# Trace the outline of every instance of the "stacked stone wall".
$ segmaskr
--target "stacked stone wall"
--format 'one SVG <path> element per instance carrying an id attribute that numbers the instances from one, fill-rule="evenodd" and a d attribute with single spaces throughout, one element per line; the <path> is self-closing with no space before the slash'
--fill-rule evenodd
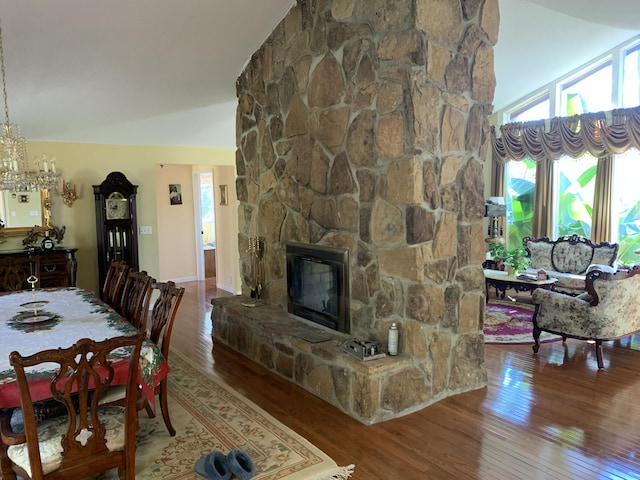
<path id="1" fill-rule="evenodd" d="M 499 23 L 498 0 L 299 0 L 251 59 L 237 81 L 237 189 L 239 200 L 239 244 L 244 293 L 249 293 L 253 273 L 248 238 L 259 235 L 265 241 L 262 300 L 286 311 L 285 245 L 288 241 L 343 247 L 350 251 L 352 335 L 385 343 L 388 328 L 393 321 L 401 326 L 401 354 L 409 358 L 408 366 L 385 380 L 390 392 L 403 391 L 396 386 L 408 381 L 418 388 L 415 401 L 426 404 L 452 394 L 486 385 L 482 329 L 484 310 L 484 282 L 481 264 L 484 258 L 482 160 L 487 154 L 488 122 L 495 85 L 493 51 Z"/>

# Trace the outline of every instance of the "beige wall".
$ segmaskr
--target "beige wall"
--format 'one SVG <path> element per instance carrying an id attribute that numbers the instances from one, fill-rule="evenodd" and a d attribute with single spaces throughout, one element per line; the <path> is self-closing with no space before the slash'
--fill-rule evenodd
<path id="1" fill-rule="evenodd" d="M 231 292 L 239 292 L 241 284 L 238 273 L 239 263 L 237 237 L 237 201 L 235 193 L 235 166 L 169 165 L 155 165 L 156 181 L 156 197 L 158 232 L 159 264 L 159 279 L 164 280 L 189 281 L 197 279 L 197 258 L 205 254 L 196 250 L 196 232 L 194 184 L 193 177 L 196 172 L 209 171 L 213 172 L 216 227 L 216 251 L 217 281 L 218 287 Z M 169 184 L 181 184 L 182 205 L 171 205 L 169 201 Z M 220 205 L 219 185 L 227 185 L 229 195 L 229 205 Z"/>
<path id="2" fill-rule="evenodd" d="M 158 280 L 191 281 L 196 279 L 197 269 L 195 230 L 195 215 L 193 191 L 192 170 L 190 165 L 155 165 L 156 187 L 157 232 L 161 232 L 158 236 Z M 169 184 L 177 184 L 181 185 L 182 205 L 171 205 L 169 199 Z"/>
<path id="3" fill-rule="evenodd" d="M 239 272 L 240 264 L 238 242 L 238 209 L 239 203 L 237 199 L 235 182 L 236 174 L 235 166 L 215 166 L 214 171 L 214 180 L 216 187 L 214 194 L 215 198 L 216 233 L 216 251 L 217 283 L 219 288 L 235 293 L 240 293 L 242 284 Z M 219 191 L 219 185 L 227 185 L 229 205 L 220 205 Z"/>
<path id="4" fill-rule="evenodd" d="M 95 214 L 94 199 L 92 186 L 100 184 L 111 171 L 122 171 L 130 181 L 138 186 L 137 205 L 138 225 L 152 226 L 153 235 L 139 235 L 140 266 L 156 278 L 162 279 L 159 243 L 158 238 L 159 234 L 168 242 L 173 238 L 185 249 L 194 248 L 194 228 L 187 232 L 175 229 L 159 232 L 159 215 L 156 188 L 156 165 L 195 165 L 226 166 L 234 172 L 235 151 L 230 149 L 174 147 L 152 147 L 42 142 L 28 142 L 29 157 L 44 154 L 56 157 L 58 170 L 66 180 L 71 180 L 77 184 L 79 197 L 71 208 L 63 204 L 60 195 L 55 192 L 51 194 L 53 223 L 58 226 L 65 225 L 67 230 L 64 240 L 65 246 L 78 248 L 78 286 L 94 290 L 98 288 L 97 269 Z M 236 209 L 230 206 L 227 220 L 224 210 L 217 219 L 223 223 L 233 223 L 237 226 Z M 235 201 L 235 181 L 224 180 L 228 183 L 230 200 Z M 19 238 L 1 245 L 4 249 L 22 245 Z M 234 281 L 239 281 L 237 263 L 235 272 L 224 272 L 227 277 L 231 275 Z M 181 183 L 191 189 L 191 167 L 189 167 L 188 180 Z M 234 252 L 227 253 L 231 257 L 238 257 L 236 242 Z M 193 209 L 189 213 L 193 219 Z M 188 199 L 193 202 L 191 194 Z"/>

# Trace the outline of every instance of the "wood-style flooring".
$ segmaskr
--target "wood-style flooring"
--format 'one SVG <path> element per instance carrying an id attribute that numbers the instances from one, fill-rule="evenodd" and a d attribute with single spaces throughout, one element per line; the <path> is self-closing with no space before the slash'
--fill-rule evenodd
<path id="1" fill-rule="evenodd" d="M 489 385 L 481 390 L 450 397 L 411 415 L 371 426 L 365 426 L 299 387 L 279 377 L 220 344 L 212 349 L 210 313 L 212 297 L 229 294 L 216 290 L 213 281 L 181 283 L 186 289 L 173 331 L 172 346 L 202 367 L 210 371 L 329 455 L 340 465 L 356 464 L 352 480 L 492 479 L 640 479 L 640 336 L 604 344 L 605 369 L 597 370 L 593 344 L 570 339 L 565 346 L 560 342 L 543 344 L 538 355 L 533 354 L 530 345 L 485 345 L 485 359 Z"/>

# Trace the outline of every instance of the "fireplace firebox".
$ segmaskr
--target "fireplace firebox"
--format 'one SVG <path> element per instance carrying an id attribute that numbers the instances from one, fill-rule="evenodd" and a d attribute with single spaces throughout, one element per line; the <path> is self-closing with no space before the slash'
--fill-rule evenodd
<path id="1" fill-rule="evenodd" d="M 288 311 L 293 314 L 337 331 L 350 334 L 349 294 L 349 251 L 346 249 L 308 244 L 288 243 L 286 249 Z"/>

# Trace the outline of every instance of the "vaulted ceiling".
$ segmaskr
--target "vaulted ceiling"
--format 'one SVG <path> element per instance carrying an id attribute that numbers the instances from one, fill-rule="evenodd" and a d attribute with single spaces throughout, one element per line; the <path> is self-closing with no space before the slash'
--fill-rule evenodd
<path id="1" fill-rule="evenodd" d="M 95 2 L 76 0 L 0 0 L 0 16 L 4 48 L 10 120 L 20 125 L 27 140 L 147 145 L 179 145 L 235 148 L 235 80 L 249 58 L 293 4 L 295 0 L 150 0 Z M 499 41 L 495 51 L 497 86 L 494 106 L 500 108 L 615 46 L 640 33 L 640 11 L 635 0 L 499 0 L 501 12 Z"/>

